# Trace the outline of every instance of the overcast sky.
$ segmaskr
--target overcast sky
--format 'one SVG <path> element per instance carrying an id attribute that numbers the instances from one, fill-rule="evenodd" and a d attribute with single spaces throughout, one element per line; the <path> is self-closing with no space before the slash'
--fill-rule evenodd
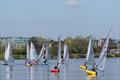
<path id="1" fill-rule="evenodd" d="M 112 29 L 111 37 L 116 39 L 120 39 L 120 0 L 0 0 L 0 31 L 2 36 L 43 36 L 41 37 L 56 39 L 60 33 L 63 39 L 68 36 L 70 36 L 74 37 L 79 35 L 84 36 L 88 36 L 89 34 L 93 35 L 94 38 L 104 37 L 107 35 L 108 31 L 111 26 L 114 26 L 113 31 Z"/>

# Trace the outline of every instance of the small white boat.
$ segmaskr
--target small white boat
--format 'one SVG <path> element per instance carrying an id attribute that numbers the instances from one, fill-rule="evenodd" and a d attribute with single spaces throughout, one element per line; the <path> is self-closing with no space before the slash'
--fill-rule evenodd
<path id="1" fill-rule="evenodd" d="M 85 65 L 80 66 L 80 68 L 85 69 L 91 69 L 91 71 L 94 67 L 95 63 L 94 58 L 94 54 L 92 41 L 92 37 L 90 36 L 88 48 L 86 60 L 84 64 Z"/>
<path id="2" fill-rule="evenodd" d="M 109 31 L 109 32 L 107 36 L 104 44 L 101 52 L 100 55 L 98 63 L 96 67 L 96 69 L 102 72 L 104 72 L 105 64 L 107 56 L 107 51 L 109 42 L 110 34 L 110 33 L 112 29 L 112 26 L 110 30 Z"/>
<path id="3" fill-rule="evenodd" d="M 13 54 L 11 48 L 11 43 L 9 42 L 6 47 L 5 50 L 4 61 L 5 65 L 10 65 L 8 64 L 12 65 L 14 63 Z"/>
<path id="4" fill-rule="evenodd" d="M 85 65 L 80 66 L 81 69 L 84 69 L 87 75 L 92 75 L 96 76 L 97 74 L 97 72 L 95 70 L 96 64 L 95 66 L 94 55 L 93 46 L 92 41 L 92 37 L 90 36 L 88 48 L 86 60 L 84 64 Z"/>

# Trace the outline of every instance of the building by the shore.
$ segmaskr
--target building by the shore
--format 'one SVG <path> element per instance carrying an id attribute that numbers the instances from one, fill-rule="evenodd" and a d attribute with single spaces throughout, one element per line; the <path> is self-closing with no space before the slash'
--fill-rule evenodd
<path id="1" fill-rule="evenodd" d="M 0 37 L 0 45 L 1 47 L 5 47 L 8 42 L 11 42 L 12 43 L 12 47 L 15 48 L 20 48 L 25 47 L 26 43 L 29 39 L 29 37 Z"/>

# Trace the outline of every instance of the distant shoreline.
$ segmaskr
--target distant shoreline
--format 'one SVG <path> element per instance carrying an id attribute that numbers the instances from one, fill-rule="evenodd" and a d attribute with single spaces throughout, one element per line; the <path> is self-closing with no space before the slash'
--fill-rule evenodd
<path id="1" fill-rule="evenodd" d="M 75 59 L 82 58 L 86 58 L 86 54 L 81 54 L 74 53 L 70 54 L 70 59 Z M 14 58 L 17 60 L 23 60 L 24 59 L 25 61 L 26 55 L 14 55 Z M 108 53 L 108 56 L 106 57 L 111 58 L 116 58 L 120 57 L 120 54 L 116 54 Z M 0 60 L 3 60 L 4 56 L 4 55 L 0 53 Z M 95 58 L 99 58 L 99 54 L 95 54 Z M 52 58 L 52 59 L 56 59 L 56 56 L 55 56 L 53 57 Z"/>

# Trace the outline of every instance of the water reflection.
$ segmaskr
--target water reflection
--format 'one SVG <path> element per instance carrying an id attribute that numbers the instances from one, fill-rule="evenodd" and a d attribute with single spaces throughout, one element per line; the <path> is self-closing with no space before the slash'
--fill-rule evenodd
<path id="1" fill-rule="evenodd" d="M 48 65 L 45 65 L 41 66 L 37 67 L 39 66 L 35 66 L 29 67 L 29 74 L 28 72 L 29 76 L 29 79 L 27 80 L 39 80 L 37 79 L 44 80 L 49 80 L 49 66 Z"/>
<path id="2" fill-rule="evenodd" d="M 34 75 L 35 69 L 35 67 L 33 66 L 31 67 L 29 67 L 29 79 L 27 80 L 35 80 L 34 76 L 36 75 Z"/>
<path id="3" fill-rule="evenodd" d="M 96 80 L 96 76 L 94 75 L 87 75 L 87 80 Z"/>
<path id="4" fill-rule="evenodd" d="M 63 66 L 64 76 L 64 80 L 67 80 L 67 76 L 68 70 L 68 64 L 64 64 Z"/>
<path id="5" fill-rule="evenodd" d="M 67 64 L 63 64 L 62 66 L 61 64 L 60 71 L 59 73 L 52 73 L 52 75 L 53 75 L 55 79 L 53 80 L 68 80 L 68 76 L 67 78 L 68 74 L 67 76 L 68 72 L 68 65 Z"/>
<path id="6" fill-rule="evenodd" d="M 12 75 L 13 69 L 13 65 L 7 65 L 6 67 L 5 65 L 6 71 L 6 80 L 12 80 Z"/>
<path id="7" fill-rule="evenodd" d="M 49 80 L 49 74 L 50 76 L 49 71 L 49 65 L 42 65 L 45 67 L 41 67 L 41 75 L 42 79 L 40 80 Z"/>

